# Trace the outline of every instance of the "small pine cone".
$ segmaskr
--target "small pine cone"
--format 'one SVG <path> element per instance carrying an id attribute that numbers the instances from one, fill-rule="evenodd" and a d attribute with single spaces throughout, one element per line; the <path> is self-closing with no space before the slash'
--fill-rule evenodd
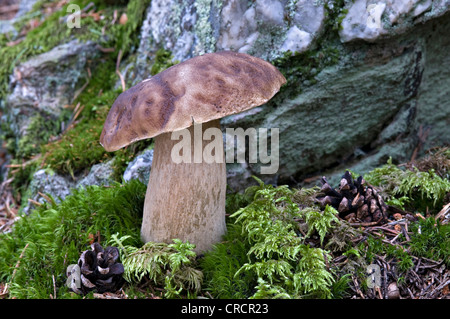
<path id="1" fill-rule="evenodd" d="M 78 266 L 80 267 L 81 277 L 81 292 L 84 294 L 94 290 L 99 293 L 110 292 L 115 292 L 121 288 L 124 282 L 123 276 L 124 269 L 123 265 L 118 262 L 119 252 L 116 247 L 108 247 L 103 249 L 99 243 L 93 243 L 91 246 L 92 250 L 87 250 L 82 253 L 78 261 Z"/>
<path id="2" fill-rule="evenodd" d="M 329 184 L 325 177 L 322 178 L 322 185 L 321 192 L 326 196 L 319 196 L 317 199 L 322 206 L 330 205 L 337 209 L 341 218 L 351 222 L 355 221 L 364 222 L 378 222 L 382 223 L 387 220 L 387 207 L 382 198 L 378 193 L 376 188 L 366 182 L 361 176 L 354 181 L 349 171 L 345 172 L 340 181 L 338 189 L 333 189 Z"/>

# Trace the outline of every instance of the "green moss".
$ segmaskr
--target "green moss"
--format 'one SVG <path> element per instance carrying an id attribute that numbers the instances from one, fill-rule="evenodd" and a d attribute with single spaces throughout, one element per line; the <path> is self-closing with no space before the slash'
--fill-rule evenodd
<path id="1" fill-rule="evenodd" d="M 136 179 L 128 183 L 111 187 L 100 187 L 94 186 L 76 191 L 59 204 L 47 204 L 19 220 L 11 233 L 0 235 L 0 281 L 8 282 L 12 297 L 25 298 L 47 298 L 53 293 L 53 281 L 56 285 L 58 298 L 78 297 L 68 292 L 65 286 L 65 270 L 69 264 L 76 262 L 81 251 L 88 249 L 89 235 L 100 232 L 102 242 L 120 247 L 127 281 L 125 292 L 140 298 L 146 297 L 149 293 L 137 288 L 146 280 L 161 292 L 160 297 L 165 298 L 195 297 L 203 294 L 217 298 L 241 299 L 250 298 L 342 298 L 346 296 L 349 283 L 349 271 L 364 283 L 366 266 L 374 262 L 376 256 L 387 256 L 395 266 L 398 277 L 403 276 L 414 264 L 414 257 L 425 257 L 450 263 L 450 225 L 441 225 L 432 218 L 410 224 L 410 240 L 403 245 L 392 245 L 367 233 L 367 238 L 356 246 L 352 241 L 362 233 L 336 218 L 337 213 L 329 207 L 322 211 L 315 205 L 314 198 L 320 191 L 316 188 L 296 190 L 283 186 L 277 187 L 266 185 L 259 181 L 259 185 L 250 187 L 242 194 L 229 194 L 227 198 L 228 230 L 222 241 L 203 256 L 196 256 L 190 244 L 175 240 L 173 244 L 149 243 L 143 244 L 139 237 L 146 187 Z M 336 268 L 330 261 L 343 254 L 348 259 L 342 268 Z M 22 252 L 21 262 L 13 279 L 14 268 Z"/>
<path id="2" fill-rule="evenodd" d="M 398 270 L 400 274 L 405 272 L 409 269 L 414 266 L 411 254 L 406 251 L 399 246 L 386 244 L 379 238 L 369 237 L 366 243 L 361 244 L 358 246 L 360 254 L 366 258 L 367 264 L 372 264 L 376 255 L 381 256 L 385 255 L 391 258 L 393 258 L 398 267 Z M 362 276 L 365 277 L 364 273 Z"/>
<path id="3" fill-rule="evenodd" d="M 196 264 L 196 253 L 192 250 L 196 247 L 188 242 L 184 243 L 178 239 L 174 239 L 172 244 L 148 242 L 139 248 L 131 245 L 124 245 L 124 241 L 128 239 L 128 236 L 120 238 L 113 236 L 113 243 L 121 248 L 121 257 L 124 268 L 124 278 L 130 283 L 138 283 L 142 281 L 144 277 L 160 287 L 164 287 L 165 292 L 163 296 L 166 298 L 179 298 L 186 293 L 195 297 L 196 293 L 200 292 L 203 278 L 203 272 L 195 268 Z"/>
<path id="4" fill-rule="evenodd" d="M 450 181 L 437 175 L 433 169 L 426 171 L 420 171 L 416 168 L 403 170 L 392 163 L 392 159 L 390 159 L 387 164 L 373 170 L 364 176 L 365 180 L 376 186 L 380 186 L 388 199 L 392 197 L 394 198 L 393 202 L 399 202 L 414 211 L 425 211 L 431 209 L 438 211 L 442 207 L 443 201 L 447 193 L 450 192 Z"/>
<path id="5" fill-rule="evenodd" d="M 233 235 L 227 238 L 226 242 L 217 246 L 215 250 L 206 256 L 203 264 L 206 270 L 209 286 L 212 292 L 222 297 L 230 297 L 234 292 L 225 293 L 231 284 L 240 288 L 234 295 L 260 298 L 273 296 L 272 292 L 277 291 L 276 295 L 290 298 L 309 297 L 324 298 L 332 296 L 330 288 L 334 281 L 333 276 L 325 267 L 325 257 L 328 253 L 320 248 L 312 248 L 304 243 L 305 238 L 298 233 L 295 219 L 301 218 L 298 205 L 293 202 L 294 191 L 284 186 L 275 188 L 271 185 L 264 185 L 260 180 L 260 186 L 251 188 L 255 193 L 253 200 L 249 205 L 239 210 L 230 217 L 235 219 L 235 224 L 233 228 Z M 230 240 L 235 251 L 231 254 Z M 214 263 L 217 270 L 211 271 Z M 235 256 L 240 256 L 236 261 Z M 236 247 L 237 242 L 241 243 Z M 235 231 L 240 230 L 240 234 Z"/>
<path id="6" fill-rule="evenodd" d="M 409 243 L 411 253 L 420 257 L 424 257 L 435 260 L 443 260 L 447 266 L 450 266 L 450 225 L 448 224 L 442 225 L 432 217 L 425 220 L 420 220 L 412 225 L 412 232 L 411 239 Z"/>
<path id="7" fill-rule="evenodd" d="M 292 98 L 301 93 L 303 88 L 317 83 L 315 76 L 326 67 L 339 63 L 340 52 L 333 44 L 322 43 L 320 47 L 313 51 L 309 51 L 293 54 L 289 51 L 285 53 L 282 57 L 276 59 L 272 62 L 286 78 L 287 84 L 281 88 L 280 92 L 285 96 Z"/>
<path id="8" fill-rule="evenodd" d="M 89 234 L 100 234 L 102 243 L 112 239 L 112 235 L 129 236 L 129 243 L 138 246 L 141 244 L 139 238 L 142 212 L 146 187 L 138 181 L 134 180 L 129 183 L 106 188 L 93 186 L 81 190 L 77 190 L 58 205 L 47 204 L 36 209 L 31 215 L 23 217 L 15 223 L 14 230 L 10 233 L 0 235 L 0 281 L 9 282 L 10 297 L 25 298 L 49 298 L 50 294 L 54 294 L 53 287 L 55 283 L 57 288 L 57 298 L 68 298 L 73 297 L 65 285 L 66 278 L 65 271 L 68 265 L 76 263 L 82 251 L 89 248 Z M 14 268 L 22 252 L 20 267 Z M 11 277 L 16 268 L 15 278 Z"/>
<path id="9" fill-rule="evenodd" d="M 79 173 L 97 163 L 110 158 L 110 157 L 99 143 L 99 139 L 104 123 L 103 119 L 93 119 L 88 121 L 84 121 L 77 124 L 63 135 L 59 141 L 49 144 L 44 147 L 44 151 L 46 155 L 45 163 L 60 173 L 69 173 L 73 176 Z"/>
<path id="10" fill-rule="evenodd" d="M 342 29 L 342 25 L 341 24 L 348 12 L 348 8 L 345 8 L 346 0 L 333 0 L 325 3 L 326 12 L 325 15 L 326 15 L 325 19 L 327 27 L 330 27 L 332 31 L 336 32 Z"/>
<path id="11" fill-rule="evenodd" d="M 243 234 L 242 226 L 238 224 L 230 223 L 227 226 L 227 233 L 223 239 L 222 243 L 218 244 L 200 260 L 200 266 L 204 273 L 204 290 L 209 292 L 214 298 L 225 299 L 246 299 L 254 293 L 254 288 L 257 278 L 253 272 L 242 272 L 238 274 L 239 269 L 248 261 L 247 253 L 250 247 Z"/>
<path id="12" fill-rule="evenodd" d="M 166 69 L 178 63 L 178 61 L 173 62 L 173 56 L 170 51 L 161 48 L 161 49 L 157 50 L 155 57 L 154 62 L 151 68 L 151 74 L 152 76 L 157 74 Z"/>
<path id="13" fill-rule="evenodd" d="M 94 76 L 90 81 L 88 87 L 83 91 L 75 102 L 80 103 L 80 107 L 84 107 L 79 120 L 70 128 L 56 141 L 43 146 L 42 153 L 45 154 L 44 158 L 45 164 L 51 167 L 60 173 L 65 174 L 69 173 L 73 175 L 82 171 L 99 162 L 110 158 L 99 142 L 100 135 L 103 128 L 104 121 L 106 117 L 110 107 L 119 93 L 112 89 L 113 77 L 113 65 L 112 61 L 107 60 L 99 64 L 93 71 Z M 89 152 L 85 151 L 89 148 Z"/>
<path id="14" fill-rule="evenodd" d="M 48 142 L 51 137 L 56 137 L 60 129 L 62 120 L 68 115 L 66 114 L 62 114 L 59 119 L 55 120 L 50 117 L 45 116 L 38 114 L 31 118 L 25 135 L 19 140 L 12 153 L 15 157 L 24 158 L 29 158 L 40 153 L 40 146 Z"/>

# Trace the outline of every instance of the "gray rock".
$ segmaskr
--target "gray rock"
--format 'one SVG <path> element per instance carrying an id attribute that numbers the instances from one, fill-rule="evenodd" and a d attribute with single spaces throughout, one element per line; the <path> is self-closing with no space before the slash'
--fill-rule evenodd
<path id="1" fill-rule="evenodd" d="M 127 182 L 133 179 L 138 179 L 143 183 L 147 185 L 149 179 L 152 161 L 153 159 L 153 149 L 147 149 L 140 154 L 135 157 L 132 162 L 130 162 L 125 171 L 123 177 L 124 181 Z"/>
<path id="2" fill-rule="evenodd" d="M 265 59 L 271 60 L 282 55 L 285 51 L 298 52 L 303 52 L 312 46 L 322 31 L 325 19 L 325 10 L 323 5 L 319 2 L 305 0 L 295 1 L 261 0 L 250 2 L 236 0 L 224 1 L 221 13 L 220 33 L 217 41 L 216 50 L 231 50 L 250 54 Z"/>
<path id="3" fill-rule="evenodd" d="M 10 93 L 5 101 L 4 112 L 2 119 L 8 126 L 11 133 L 15 136 L 17 141 L 24 137 L 28 134 L 28 127 L 33 118 L 41 117 L 46 119 L 46 128 L 33 127 L 33 130 L 47 130 L 53 125 L 55 131 L 58 132 L 62 129 L 56 125 L 64 106 L 71 103 L 77 89 L 86 82 L 86 66 L 87 60 L 94 57 L 97 52 L 96 44 L 92 42 L 83 43 L 76 40 L 67 43 L 60 45 L 45 53 L 36 56 L 15 67 L 10 78 Z"/>
<path id="4" fill-rule="evenodd" d="M 450 38 L 445 30 L 450 29 L 450 19 L 448 15 L 429 23 L 416 27 L 414 32 L 405 34 L 379 44 L 366 45 L 362 43 L 348 48 L 344 45 L 339 48 L 342 55 L 338 63 L 323 69 L 314 78 L 317 84 L 305 86 L 302 92 L 293 98 L 278 97 L 275 107 L 266 105 L 253 109 L 251 114 L 238 114 L 222 119 L 222 127 L 253 127 L 280 128 L 280 164 L 277 183 L 292 183 L 311 176 L 332 175 L 341 176 L 346 168 L 362 174 L 378 166 L 385 164 L 390 156 L 396 164 L 408 161 L 416 148 L 423 150 L 438 145 L 448 145 L 450 141 L 450 128 L 447 123 L 450 116 L 450 69 L 442 66 L 450 65 L 450 58 L 447 53 L 450 49 Z M 235 186 L 241 184 L 243 188 L 250 180 L 248 176 L 254 174 L 267 181 L 273 180 L 273 176 L 258 175 L 260 164 L 232 166 L 233 174 L 229 174 L 229 183 Z"/>
<path id="5" fill-rule="evenodd" d="M 340 25 L 342 26 L 340 33 L 341 39 L 344 42 L 360 39 L 368 41 L 373 41 L 403 33 L 412 28 L 415 24 L 424 22 L 442 15 L 450 10 L 450 0 L 398 0 L 394 1 L 384 0 L 377 1 L 367 0 L 357 0 L 347 3 L 348 12 Z"/>
<path id="6" fill-rule="evenodd" d="M 77 89 L 84 83 L 86 75 L 85 67 L 88 59 L 93 58 L 97 51 L 93 42 L 81 43 L 77 39 L 68 43 L 58 46 L 47 52 L 34 57 L 15 67 L 10 82 L 10 93 L 6 101 L 5 112 L 2 119 L 6 122 L 18 140 L 26 135 L 28 125 L 34 116 L 39 115 L 52 119 L 57 119 L 66 105 L 71 103 Z"/>
<path id="7" fill-rule="evenodd" d="M 46 199 L 39 194 L 40 193 L 46 195 L 50 195 L 54 199 L 56 203 L 58 203 L 71 193 L 71 189 L 76 185 L 68 178 L 66 178 L 55 173 L 44 169 L 41 169 L 34 173 L 28 189 L 28 193 L 27 194 L 29 198 L 40 203 L 44 203 Z M 28 203 L 23 209 L 23 213 L 29 214 L 34 207 L 34 204 Z"/>
<path id="8" fill-rule="evenodd" d="M 188 1 L 164 0 L 154 0 L 148 9 L 141 30 L 141 39 L 138 51 L 137 67 L 144 67 L 149 52 L 154 51 L 156 47 L 163 47 L 172 52 L 175 60 L 183 61 L 194 56 L 209 52 L 224 50 L 232 50 L 247 53 L 270 60 L 283 55 L 286 50 L 302 52 L 310 48 L 322 31 L 325 19 L 325 10 L 323 5 L 318 2 L 306 0 L 295 1 L 261 0 L 254 1 L 230 0 L 225 1 L 211 0 L 192 0 Z"/>
<path id="9" fill-rule="evenodd" d="M 97 51 L 95 48 L 96 44 L 92 42 L 83 43 L 76 40 L 74 40 L 68 43 L 60 45 L 47 52 L 34 57 L 26 61 L 15 67 L 10 82 L 10 87 L 11 93 L 8 97 L 7 103 L 12 112 L 25 112 L 25 109 L 34 109 L 47 114 L 51 114 L 57 117 L 60 113 L 64 105 L 70 104 L 80 80 L 85 80 L 85 66 L 88 58 L 92 58 Z"/>
<path id="10" fill-rule="evenodd" d="M 29 198 L 40 203 L 44 203 L 46 200 L 40 193 L 48 196 L 49 195 L 54 199 L 56 203 L 59 203 L 72 193 L 74 188 L 85 188 L 88 186 L 97 185 L 95 186 L 109 185 L 114 182 L 113 176 L 114 172 L 112 166 L 114 160 L 94 165 L 86 176 L 81 178 L 77 183 L 69 176 L 62 176 L 52 171 L 44 169 L 40 169 L 34 173 L 27 192 L 27 198 Z M 33 203 L 28 202 L 23 209 L 24 213 L 29 214 L 35 206 Z"/>
<path id="11" fill-rule="evenodd" d="M 86 188 L 88 186 L 94 185 L 98 186 L 107 185 L 111 185 L 114 181 L 114 174 L 113 163 L 114 159 L 106 162 L 93 165 L 89 173 L 84 177 L 77 182 L 76 187 L 78 188 L 82 187 Z"/>

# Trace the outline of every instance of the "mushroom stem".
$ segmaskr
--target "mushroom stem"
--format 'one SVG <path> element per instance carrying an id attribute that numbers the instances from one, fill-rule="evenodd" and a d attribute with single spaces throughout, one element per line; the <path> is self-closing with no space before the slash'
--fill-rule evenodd
<path id="1" fill-rule="evenodd" d="M 225 162 L 215 163 L 194 163 L 194 125 L 188 128 L 191 138 L 191 163 L 175 163 L 171 157 L 172 148 L 181 140 L 171 140 L 171 133 L 164 133 L 155 137 L 154 156 L 145 200 L 141 232 L 141 236 L 144 242 L 160 242 L 171 243 L 173 239 L 180 239 L 196 245 L 195 252 L 201 252 L 210 249 L 212 245 L 220 241 L 226 230 L 225 215 L 226 173 Z M 220 120 L 215 120 L 202 124 L 202 137 L 205 130 L 209 128 L 220 128 Z M 202 139 L 202 151 L 209 142 Z M 223 152 L 223 139 L 220 138 L 221 152 Z"/>

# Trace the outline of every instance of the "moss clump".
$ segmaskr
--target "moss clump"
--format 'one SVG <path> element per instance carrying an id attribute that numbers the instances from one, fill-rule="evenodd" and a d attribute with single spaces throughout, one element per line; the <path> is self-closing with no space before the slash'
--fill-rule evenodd
<path id="1" fill-rule="evenodd" d="M 151 74 L 152 76 L 157 74 L 166 69 L 178 63 L 178 61 L 173 62 L 173 56 L 171 52 L 161 48 L 156 52 L 154 62 L 151 69 Z"/>
<path id="2" fill-rule="evenodd" d="M 67 173 L 73 175 L 79 173 L 95 164 L 104 160 L 110 158 L 98 142 L 103 126 L 103 119 L 92 119 L 94 120 L 80 122 L 64 134 L 59 141 L 49 144 L 44 147 L 44 151 L 47 155 L 44 162 L 49 165 L 58 172 Z M 85 152 L 88 148 L 89 152 Z"/>
<path id="3" fill-rule="evenodd" d="M 248 261 L 248 257 L 247 253 L 251 247 L 243 235 L 241 225 L 230 223 L 227 227 L 227 233 L 223 239 L 222 243 L 216 245 L 213 250 L 207 253 L 204 258 L 200 259 L 200 265 L 204 273 L 204 289 L 213 295 L 214 298 L 225 299 L 243 299 L 247 298 L 253 294 L 255 285 L 257 278 L 253 272 L 242 272 L 238 273 L 239 269 Z"/>
<path id="4" fill-rule="evenodd" d="M 450 180 L 441 177 L 437 175 L 433 168 L 428 171 L 420 171 L 414 167 L 410 169 L 403 170 L 393 164 L 391 158 L 387 164 L 370 172 L 363 177 L 371 184 L 380 187 L 384 193 L 384 196 L 393 203 L 401 203 L 402 206 L 407 205 L 408 209 L 415 211 L 424 211 L 428 209 L 435 210 L 439 210 L 443 203 L 444 198 L 450 191 Z"/>
<path id="5" fill-rule="evenodd" d="M 299 233 L 295 219 L 302 217 L 299 207 L 292 200 L 295 192 L 284 186 L 275 188 L 271 185 L 264 185 L 261 181 L 258 187 L 251 190 L 255 192 L 253 201 L 247 206 L 238 210 L 231 218 L 235 218 L 232 235 L 225 238 L 225 243 L 217 245 L 216 249 L 206 255 L 202 263 L 209 288 L 213 294 L 223 298 L 239 297 L 252 298 L 270 298 L 277 297 L 290 298 L 309 297 L 324 298 L 331 297 L 331 287 L 334 281 L 333 273 L 325 266 L 326 251 L 320 248 L 313 248 L 304 243 L 306 238 Z M 231 255 L 231 251 L 238 252 Z M 230 291 L 231 286 L 236 288 Z"/>
<path id="6" fill-rule="evenodd" d="M 56 120 L 51 115 L 38 113 L 29 118 L 26 130 L 21 138 L 15 137 L 8 126 L 6 124 L 2 125 L 3 134 L 2 138 L 7 141 L 7 148 L 9 153 L 13 155 L 14 158 L 27 159 L 40 154 L 41 146 L 47 143 L 53 137 L 57 136 L 60 130 L 61 124 L 67 117 L 67 112 L 63 112 Z"/>
<path id="7" fill-rule="evenodd" d="M 43 146 L 42 153 L 45 154 L 45 164 L 62 174 L 70 174 L 73 176 L 89 169 L 93 165 L 115 157 L 114 166 L 116 180 L 121 182 L 121 176 L 125 168 L 124 167 L 133 157 L 138 152 L 146 147 L 150 144 L 149 140 L 136 143 L 128 147 L 113 153 L 106 152 L 99 142 L 104 123 L 110 108 L 121 91 L 113 88 L 117 78 L 115 71 L 115 62 L 108 58 L 104 58 L 92 71 L 94 75 L 90 80 L 88 85 L 75 102 L 83 108 L 80 118 L 56 141 Z M 89 148 L 89 152 L 85 151 Z"/>
<path id="8" fill-rule="evenodd" d="M 89 84 L 86 88 L 80 95 L 75 102 L 83 109 L 80 117 L 73 122 L 71 127 L 64 132 L 57 141 L 45 145 L 42 149 L 45 164 L 62 174 L 69 174 L 73 175 L 79 173 L 95 164 L 112 157 L 103 149 L 99 142 L 100 135 L 107 115 L 110 107 L 119 93 L 120 92 L 113 89 L 114 78 L 114 63 L 109 59 L 104 59 L 96 68 L 92 70 L 94 76 L 89 80 Z"/>
<path id="9" fill-rule="evenodd" d="M 76 190 L 62 202 L 57 205 L 50 203 L 36 209 L 31 215 L 22 217 L 15 225 L 11 233 L 0 235 L 0 281 L 9 282 L 10 297 L 23 298 L 47 298 L 54 294 L 53 288 L 54 284 L 58 287 L 55 298 L 68 298 L 73 297 L 65 285 L 66 278 L 65 271 L 68 265 L 76 263 L 82 251 L 88 249 L 91 235 L 99 233 L 102 241 L 109 241 L 115 233 L 121 236 L 129 236 L 129 243 L 137 246 L 141 244 L 139 238 L 142 212 L 146 187 L 138 181 L 134 180 L 129 183 L 106 188 L 93 186 L 80 190 Z M 20 267 L 14 268 L 22 252 Z"/>
<path id="10" fill-rule="evenodd" d="M 411 253 L 419 257 L 423 257 L 435 260 L 443 260 L 447 267 L 450 266 L 450 224 L 442 225 L 432 217 L 430 217 L 424 220 L 420 220 L 412 226 L 412 231 L 411 240 L 409 243 Z"/>
<path id="11" fill-rule="evenodd" d="M 156 285 L 164 288 L 164 298 L 178 298 L 185 294 L 191 295 L 194 297 L 196 293 L 200 292 L 203 278 L 203 274 L 201 270 L 197 269 L 196 254 L 193 250 L 196 247 L 188 242 L 184 243 L 178 239 L 174 239 L 172 244 L 148 242 L 140 248 L 130 245 L 124 245 L 124 241 L 128 239 L 128 236 L 120 238 L 113 236 L 113 244 L 118 245 L 121 249 L 121 258 L 125 269 L 124 278 L 130 283 L 138 283 L 142 281 L 144 277 Z"/>

